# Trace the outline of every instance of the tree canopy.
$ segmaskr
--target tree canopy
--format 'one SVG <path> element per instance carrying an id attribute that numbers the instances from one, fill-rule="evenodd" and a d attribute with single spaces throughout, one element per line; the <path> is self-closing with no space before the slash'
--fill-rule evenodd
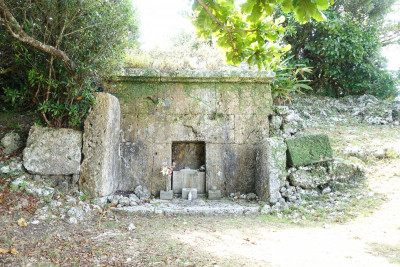
<path id="1" fill-rule="evenodd" d="M 384 17 L 391 9 L 396 0 L 356 0 L 352 1 L 340 0 L 333 1 L 325 0 L 246 0 L 240 7 L 232 0 L 228 1 L 218 0 L 195 0 L 193 7 L 195 14 L 195 23 L 199 35 L 205 38 L 214 38 L 219 46 L 225 49 L 227 62 L 231 64 L 238 64 L 245 61 L 251 66 L 256 64 L 259 69 L 272 69 L 285 78 L 273 83 L 273 93 L 280 95 L 297 87 L 311 89 L 300 82 L 308 81 L 315 91 L 328 95 L 337 97 L 352 94 L 359 94 L 368 93 L 383 98 L 395 96 L 397 93 L 395 76 L 383 69 L 385 61 L 380 54 L 381 45 L 392 43 L 398 40 L 399 32 L 396 25 L 384 25 L 383 21 Z M 283 83 L 284 79 L 292 81 Z M 282 69 L 282 61 L 286 66 Z M 311 71 L 302 67 L 310 67 Z M 300 72 L 296 68 L 304 68 Z M 292 75 L 296 72 L 297 78 Z"/>
<path id="2" fill-rule="evenodd" d="M 213 37 L 217 39 L 217 44 L 226 50 L 226 56 L 228 63 L 237 65 L 241 62 L 245 61 L 250 65 L 257 65 L 259 69 L 264 68 L 270 69 L 279 61 L 283 53 L 290 50 L 290 46 L 283 46 L 279 41 L 279 37 L 283 34 L 285 30 L 282 24 L 285 20 L 284 15 L 274 19 L 273 15 L 278 7 L 285 13 L 294 12 L 296 18 L 301 24 L 311 20 L 312 18 L 318 21 L 322 21 L 326 18 L 322 11 L 328 9 L 334 0 L 248 0 L 241 5 L 239 9 L 234 0 L 195 0 L 193 7 L 195 15 L 194 23 L 197 28 L 199 35 L 205 38 Z"/>
<path id="3" fill-rule="evenodd" d="M 328 16 L 326 21 L 314 21 L 302 24 L 290 15 L 286 15 L 285 26 L 287 30 L 283 41 L 291 45 L 292 49 L 286 54 L 286 58 L 294 64 L 303 64 L 312 68 L 312 72 L 307 76 L 314 91 L 320 94 L 338 97 L 348 95 L 371 94 L 381 98 L 391 97 L 397 95 L 396 81 L 395 76 L 384 69 L 385 61 L 380 52 L 382 45 L 381 37 L 382 21 L 390 6 L 396 1 L 390 0 L 372 0 L 366 1 L 362 0 L 352 1 L 337 0 L 334 5 L 324 13 Z"/>

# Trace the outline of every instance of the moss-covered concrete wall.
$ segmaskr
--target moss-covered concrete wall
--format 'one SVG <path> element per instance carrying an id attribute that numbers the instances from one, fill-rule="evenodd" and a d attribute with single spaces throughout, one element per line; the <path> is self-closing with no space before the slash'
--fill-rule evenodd
<path id="1" fill-rule="evenodd" d="M 121 106 L 121 128 L 122 132 L 121 153 L 122 161 L 120 190 L 132 190 L 138 185 L 146 185 L 156 196 L 164 187 L 164 181 L 160 172 L 163 162 L 171 164 L 172 142 L 206 142 L 206 187 L 210 190 L 214 185 L 225 193 L 236 192 L 254 192 L 255 174 L 255 146 L 263 137 L 268 137 L 269 129 L 268 117 L 272 112 L 272 99 L 268 83 L 272 76 L 269 72 L 176 72 L 162 73 L 152 70 L 128 70 L 125 74 L 110 82 L 105 90 L 119 98 Z"/>

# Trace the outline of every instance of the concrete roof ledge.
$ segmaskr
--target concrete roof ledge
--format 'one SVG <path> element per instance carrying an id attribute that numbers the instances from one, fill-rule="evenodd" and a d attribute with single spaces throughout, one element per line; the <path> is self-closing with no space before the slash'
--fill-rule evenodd
<path id="1" fill-rule="evenodd" d="M 275 77 L 275 73 L 271 71 L 259 71 L 261 72 L 253 71 L 239 70 L 217 71 L 199 71 L 191 70 L 169 71 L 160 71 L 152 69 L 136 69 L 128 68 L 123 70 L 121 74 L 116 77 L 117 81 L 147 82 L 180 82 L 189 83 L 194 82 L 198 83 L 205 82 L 238 82 L 249 83 L 253 82 L 260 83 L 268 83 Z"/>

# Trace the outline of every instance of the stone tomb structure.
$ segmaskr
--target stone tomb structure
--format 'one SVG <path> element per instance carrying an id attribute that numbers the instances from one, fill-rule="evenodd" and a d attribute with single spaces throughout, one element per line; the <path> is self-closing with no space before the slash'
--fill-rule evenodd
<path id="1" fill-rule="evenodd" d="M 206 194 L 209 199 L 220 199 L 222 195 L 233 193 L 256 193 L 260 200 L 285 206 L 289 203 L 298 203 L 303 195 L 331 191 L 330 184 L 342 183 L 351 178 L 363 177 L 363 170 L 356 165 L 334 160 L 328 137 L 324 135 L 294 136 L 290 127 L 289 135 L 285 137 L 287 127 L 283 122 L 291 115 L 287 108 L 275 106 L 273 110 L 269 83 L 272 77 L 271 73 L 237 72 L 179 72 L 161 73 L 151 70 L 128 71 L 105 86 L 106 93 L 95 93 L 97 102 L 86 119 L 83 133 L 69 129 L 53 129 L 32 126 L 23 155 L 23 165 L 30 174 L 44 178 L 55 179 L 62 188 L 68 188 L 70 180 L 73 190 L 79 182 L 79 190 L 89 193 L 93 198 L 114 194 L 117 190 L 133 192 L 141 199 L 159 195 L 161 190 L 170 189 L 177 195 L 194 199 L 200 194 Z M 161 168 L 166 165 L 174 166 L 173 176 L 166 180 L 161 173 Z M 279 128 L 274 122 L 269 130 L 269 119 L 279 121 Z"/>
<path id="2" fill-rule="evenodd" d="M 272 101 L 269 83 L 274 74 L 267 72 L 196 72 L 192 71 L 161 73 L 153 70 L 134 70 L 130 69 L 109 84 L 104 90 L 117 97 L 120 103 L 120 122 L 121 134 L 119 146 L 120 160 L 119 171 L 113 172 L 120 177 L 114 177 L 113 190 L 133 191 L 139 185 L 146 186 L 152 194 L 158 196 L 160 191 L 165 189 L 164 178 L 160 172 L 163 164 L 175 165 L 174 174 L 166 185 L 177 194 L 182 194 L 182 188 L 189 187 L 197 188 L 199 194 L 203 194 L 212 189 L 221 190 L 223 194 L 238 192 L 255 192 L 256 162 L 257 144 L 269 135 L 268 116 L 272 114 Z"/>

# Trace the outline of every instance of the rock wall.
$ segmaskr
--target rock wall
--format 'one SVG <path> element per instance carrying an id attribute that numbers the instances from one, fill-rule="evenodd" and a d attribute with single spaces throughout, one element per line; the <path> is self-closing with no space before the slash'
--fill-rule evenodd
<path id="1" fill-rule="evenodd" d="M 94 107 L 86 119 L 84 125 L 83 146 L 82 153 L 84 157 L 81 167 L 79 186 L 81 191 L 89 192 L 92 197 L 105 196 L 114 193 L 117 188 L 120 181 L 120 153 L 119 149 L 120 143 L 120 106 L 117 98 L 107 93 L 98 93 L 95 95 L 97 103 Z"/>
<path id="2" fill-rule="evenodd" d="M 255 192 L 256 143 L 269 135 L 268 115 L 272 114 L 272 99 L 268 84 L 272 76 L 271 73 L 237 72 L 190 72 L 160 73 L 150 70 L 132 70 L 111 83 L 105 90 L 118 97 L 121 105 L 121 128 L 122 132 L 121 155 L 121 181 L 117 189 L 131 192 L 138 185 L 147 186 L 155 196 L 164 188 L 164 180 L 160 172 L 164 161 L 172 165 L 172 142 L 204 142 L 206 158 L 206 190 L 216 187 L 225 193 L 236 192 Z"/>

